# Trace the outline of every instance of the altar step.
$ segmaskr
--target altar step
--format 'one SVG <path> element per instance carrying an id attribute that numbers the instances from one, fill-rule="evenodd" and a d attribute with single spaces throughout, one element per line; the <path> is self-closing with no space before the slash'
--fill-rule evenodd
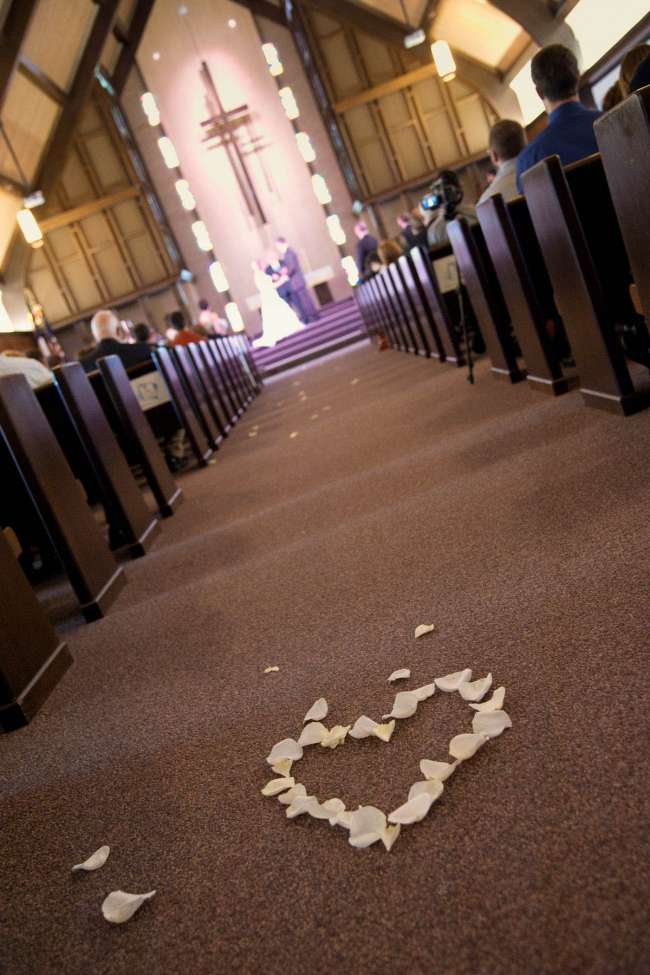
<path id="1" fill-rule="evenodd" d="M 310 360 L 315 359 L 344 347 L 367 339 L 367 333 L 354 299 L 350 298 L 345 300 L 329 304 L 321 309 L 320 318 L 317 322 L 309 324 L 304 330 L 280 341 L 273 349 L 253 349 L 254 360 L 263 376 L 270 376 L 285 371 Z"/>

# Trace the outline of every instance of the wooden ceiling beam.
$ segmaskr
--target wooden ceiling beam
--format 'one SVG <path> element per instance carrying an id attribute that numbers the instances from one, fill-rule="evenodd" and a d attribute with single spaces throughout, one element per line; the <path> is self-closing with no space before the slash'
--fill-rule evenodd
<path id="1" fill-rule="evenodd" d="M 314 12 L 329 16 L 338 21 L 342 21 L 370 35 L 396 46 L 403 47 L 404 38 L 412 31 L 412 27 L 385 15 L 374 11 L 352 0 L 301 0 L 302 5 L 308 7 Z"/>
<path id="2" fill-rule="evenodd" d="M 122 48 L 114 71 L 111 80 L 112 85 L 118 97 L 122 93 L 132 66 L 154 4 L 154 0 L 138 0 L 129 25 L 128 31 L 124 34 L 120 26 L 119 36 L 122 44 Z"/>
<path id="3" fill-rule="evenodd" d="M 32 19 L 38 0 L 13 0 L 6 14 L 0 34 L 0 108 L 2 107 L 12 77 L 18 66 L 20 49 Z"/>
<path id="4" fill-rule="evenodd" d="M 430 20 L 434 17 L 437 10 L 439 0 L 427 0 L 419 24 L 419 29 L 426 30 Z"/>
<path id="5" fill-rule="evenodd" d="M 281 26 L 287 27 L 287 23 L 284 11 L 283 6 L 277 6 L 267 0 L 235 0 L 233 1 L 246 8 L 256 17 L 261 17 L 271 21 Z"/>

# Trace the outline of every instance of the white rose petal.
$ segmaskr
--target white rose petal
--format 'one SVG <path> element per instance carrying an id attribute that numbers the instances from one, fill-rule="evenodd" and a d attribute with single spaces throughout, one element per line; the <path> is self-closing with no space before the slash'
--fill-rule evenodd
<path id="1" fill-rule="evenodd" d="M 349 822 L 349 843 L 356 848 L 366 848 L 381 839 L 386 828 L 386 816 L 382 811 L 372 806 L 361 806 L 351 814 Z"/>
<path id="2" fill-rule="evenodd" d="M 127 921 L 132 917 L 145 901 L 151 899 L 156 893 L 155 889 L 145 894 L 132 894 L 121 891 L 115 891 L 110 893 L 103 902 L 102 907 L 102 914 L 107 921 L 117 924 L 123 923 Z"/>
<path id="3" fill-rule="evenodd" d="M 444 787 L 442 781 L 435 779 L 415 782 L 411 787 L 408 796 L 408 802 L 420 795 L 425 794 L 431 796 L 433 802 L 443 793 Z"/>
<path id="4" fill-rule="evenodd" d="M 343 811 L 335 817 L 334 821 L 330 820 L 331 825 L 336 825 L 349 830 L 352 816 L 352 811 Z"/>
<path id="5" fill-rule="evenodd" d="M 306 789 L 304 785 L 300 783 L 296 783 L 292 788 L 278 796 L 279 802 L 284 805 L 291 806 L 295 799 L 306 797 Z"/>
<path id="6" fill-rule="evenodd" d="M 322 809 L 327 811 L 329 814 L 329 821 L 332 826 L 337 825 L 339 818 L 346 810 L 345 804 L 338 798 L 333 798 L 327 800 L 321 804 Z"/>
<path id="7" fill-rule="evenodd" d="M 435 630 L 435 624 L 419 624 L 415 629 L 415 634 L 414 632 L 415 640 Z"/>
<path id="8" fill-rule="evenodd" d="M 412 692 L 417 698 L 419 702 L 426 700 L 434 694 L 436 687 L 435 682 L 430 684 L 429 684 L 413 690 Z"/>
<path id="9" fill-rule="evenodd" d="M 101 868 L 107 861 L 111 848 L 107 845 L 103 845 L 84 862 L 75 865 L 70 869 L 73 871 L 94 871 Z"/>
<path id="10" fill-rule="evenodd" d="M 280 778 L 272 779 L 265 785 L 261 791 L 262 796 L 274 797 L 291 788 L 295 785 L 295 780 L 291 777 L 282 777 Z"/>
<path id="11" fill-rule="evenodd" d="M 269 666 L 264 669 L 264 673 L 266 674 L 275 672 L 279 672 L 280 669 L 279 666 Z"/>
<path id="12" fill-rule="evenodd" d="M 271 766 L 272 771 L 277 775 L 282 776 L 288 776 L 290 772 L 293 762 L 291 759 L 282 759 L 275 764 Z"/>
<path id="13" fill-rule="evenodd" d="M 377 722 L 365 715 L 361 715 L 357 720 L 349 732 L 350 736 L 358 740 L 361 739 L 366 738 L 373 734 L 374 728 L 379 726 Z"/>
<path id="14" fill-rule="evenodd" d="M 323 737 L 320 743 L 322 747 L 325 747 L 333 749 L 344 742 L 346 736 L 350 730 L 350 726 L 346 726 L 336 725 Z"/>
<path id="15" fill-rule="evenodd" d="M 306 746 L 320 744 L 325 736 L 328 734 L 328 729 L 320 722 L 311 722 L 304 727 L 298 740 L 299 746 Z"/>
<path id="16" fill-rule="evenodd" d="M 471 680 L 472 673 L 471 669 L 467 668 L 465 670 L 453 673 L 440 678 L 435 678 L 435 684 L 441 691 L 448 692 L 458 691 L 462 684 Z"/>
<path id="17" fill-rule="evenodd" d="M 427 814 L 434 801 L 434 797 L 425 791 L 405 803 L 389 814 L 388 819 L 390 823 L 397 823 L 406 825 L 421 821 Z"/>
<path id="18" fill-rule="evenodd" d="M 303 720 L 303 724 L 309 721 L 321 721 L 328 715 L 328 705 L 325 698 L 320 698 L 314 703 L 305 716 Z"/>
<path id="19" fill-rule="evenodd" d="M 407 718 L 415 714 L 419 702 L 417 696 L 412 692 L 406 691 L 404 692 L 398 692 L 395 697 L 391 713 L 383 716 L 383 720 L 394 718 L 402 719 Z"/>
<path id="20" fill-rule="evenodd" d="M 300 815 L 308 813 L 314 806 L 318 806 L 319 804 L 316 796 L 297 796 L 287 808 L 285 814 L 288 819 L 293 819 Z"/>
<path id="21" fill-rule="evenodd" d="M 289 738 L 281 741 L 275 744 L 272 749 L 266 760 L 269 765 L 274 765 L 279 761 L 285 759 L 289 759 L 293 761 L 299 760 L 303 755 L 303 748 L 294 740 Z"/>
<path id="22" fill-rule="evenodd" d="M 471 703 L 469 706 L 478 712 L 491 712 L 501 710 L 504 703 L 506 690 L 504 686 L 501 686 L 495 690 L 491 698 L 479 704 Z"/>
<path id="23" fill-rule="evenodd" d="M 383 833 L 381 835 L 381 839 L 387 852 L 391 850 L 401 831 L 401 825 L 398 825 L 392 826 L 387 826 Z"/>
<path id="24" fill-rule="evenodd" d="M 389 722 L 384 724 L 377 724 L 372 730 L 372 734 L 384 742 L 389 742 L 392 736 L 396 723 L 394 719 Z"/>
<path id="25" fill-rule="evenodd" d="M 485 743 L 487 739 L 483 734 L 461 734 L 454 737 L 451 741 L 449 747 L 449 753 L 455 758 L 460 761 L 466 760 L 473 756 Z"/>
<path id="26" fill-rule="evenodd" d="M 397 680 L 410 678 L 412 672 L 407 668 L 403 668 L 394 671 L 388 678 L 388 682 L 393 682 Z"/>
<path id="27" fill-rule="evenodd" d="M 451 763 L 432 761 L 424 759 L 420 761 L 420 770 L 427 780 L 438 780 L 443 782 L 454 772 L 457 763 Z"/>
<path id="28" fill-rule="evenodd" d="M 459 693 L 464 700 L 471 702 L 476 702 L 481 700 L 490 688 L 492 684 L 492 675 L 490 672 L 485 678 L 476 680 L 472 682 L 468 681 L 462 683 L 459 688 Z"/>
<path id="29" fill-rule="evenodd" d="M 500 710 L 499 711 L 485 712 L 475 714 L 472 722 L 472 727 L 475 734 L 484 735 L 493 738 L 498 737 L 506 729 L 512 727 L 512 722 L 507 712 Z"/>

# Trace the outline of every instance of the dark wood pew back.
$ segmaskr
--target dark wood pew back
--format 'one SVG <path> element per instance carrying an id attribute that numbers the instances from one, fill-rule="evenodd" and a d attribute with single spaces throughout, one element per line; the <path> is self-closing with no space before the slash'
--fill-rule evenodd
<path id="1" fill-rule="evenodd" d="M 199 424 L 193 405 L 188 398 L 185 386 L 178 372 L 175 360 L 172 356 L 170 348 L 158 347 L 154 352 L 154 359 L 164 378 L 171 395 L 182 426 L 185 430 L 190 448 L 199 466 L 206 466 L 213 452 L 212 448 L 203 429 Z"/>
<path id="2" fill-rule="evenodd" d="M 411 249 L 408 259 L 412 266 L 415 279 L 420 291 L 420 296 L 424 306 L 430 311 L 439 341 L 440 359 L 458 366 L 464 365 L 465 360 L 458 338 L 458 334 L 449 311 L 446 298 L 441 291 L 431 258 L 418 247 Z M 450 247 L 434 252 L 437 257 L 451 253 Z"/>

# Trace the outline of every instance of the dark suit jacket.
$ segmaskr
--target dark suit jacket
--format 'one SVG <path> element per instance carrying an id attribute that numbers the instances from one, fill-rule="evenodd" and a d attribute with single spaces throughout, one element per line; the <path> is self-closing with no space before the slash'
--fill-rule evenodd
<path id="1" fill-rule="evenodd" d="M 285 300 L 289 300 L 292 290 L 291 282 L 287 282 L 276 289 L 280 297 Z M 276 274 L 280 274 L 283 270 L 281 265 L 274 266 L 269 264 L 265 269 L 265 273 L 271 277 Z"/>
<path id="2" fill-rule="evenodd" d="M 378 242 L 376 238 L 369 234 L 367 234 L 357 242 L 357 258 L 356 262 L 359 270 L 362 275 L 369 270 L 369 258 L 373 253 L 377 253 L 378 247 Z"/>
<path id="3" fill-rule="evenodd" d="M 153 366 L 151 355 L 151 347 L 146 343 L 139 342 L 131 344 L 121 343 L 114 339 L 105 339 L 98 343 L 92 353 L 80 361 L 87 373 L 97 369 L 97 360 L 102 357 L 114 354 L 119 356 L 126 368 L 148 362 Z"/>
<path id="4" fill-rule="evenodd" d="M 282 264 L 286 269 L 290 279 L 291 289 L 294 292 L 299 291 L 307 287 L 303 272 L 300 267 L 298 255 L 292 248 L 288 248 L 282 260 Z"/>

